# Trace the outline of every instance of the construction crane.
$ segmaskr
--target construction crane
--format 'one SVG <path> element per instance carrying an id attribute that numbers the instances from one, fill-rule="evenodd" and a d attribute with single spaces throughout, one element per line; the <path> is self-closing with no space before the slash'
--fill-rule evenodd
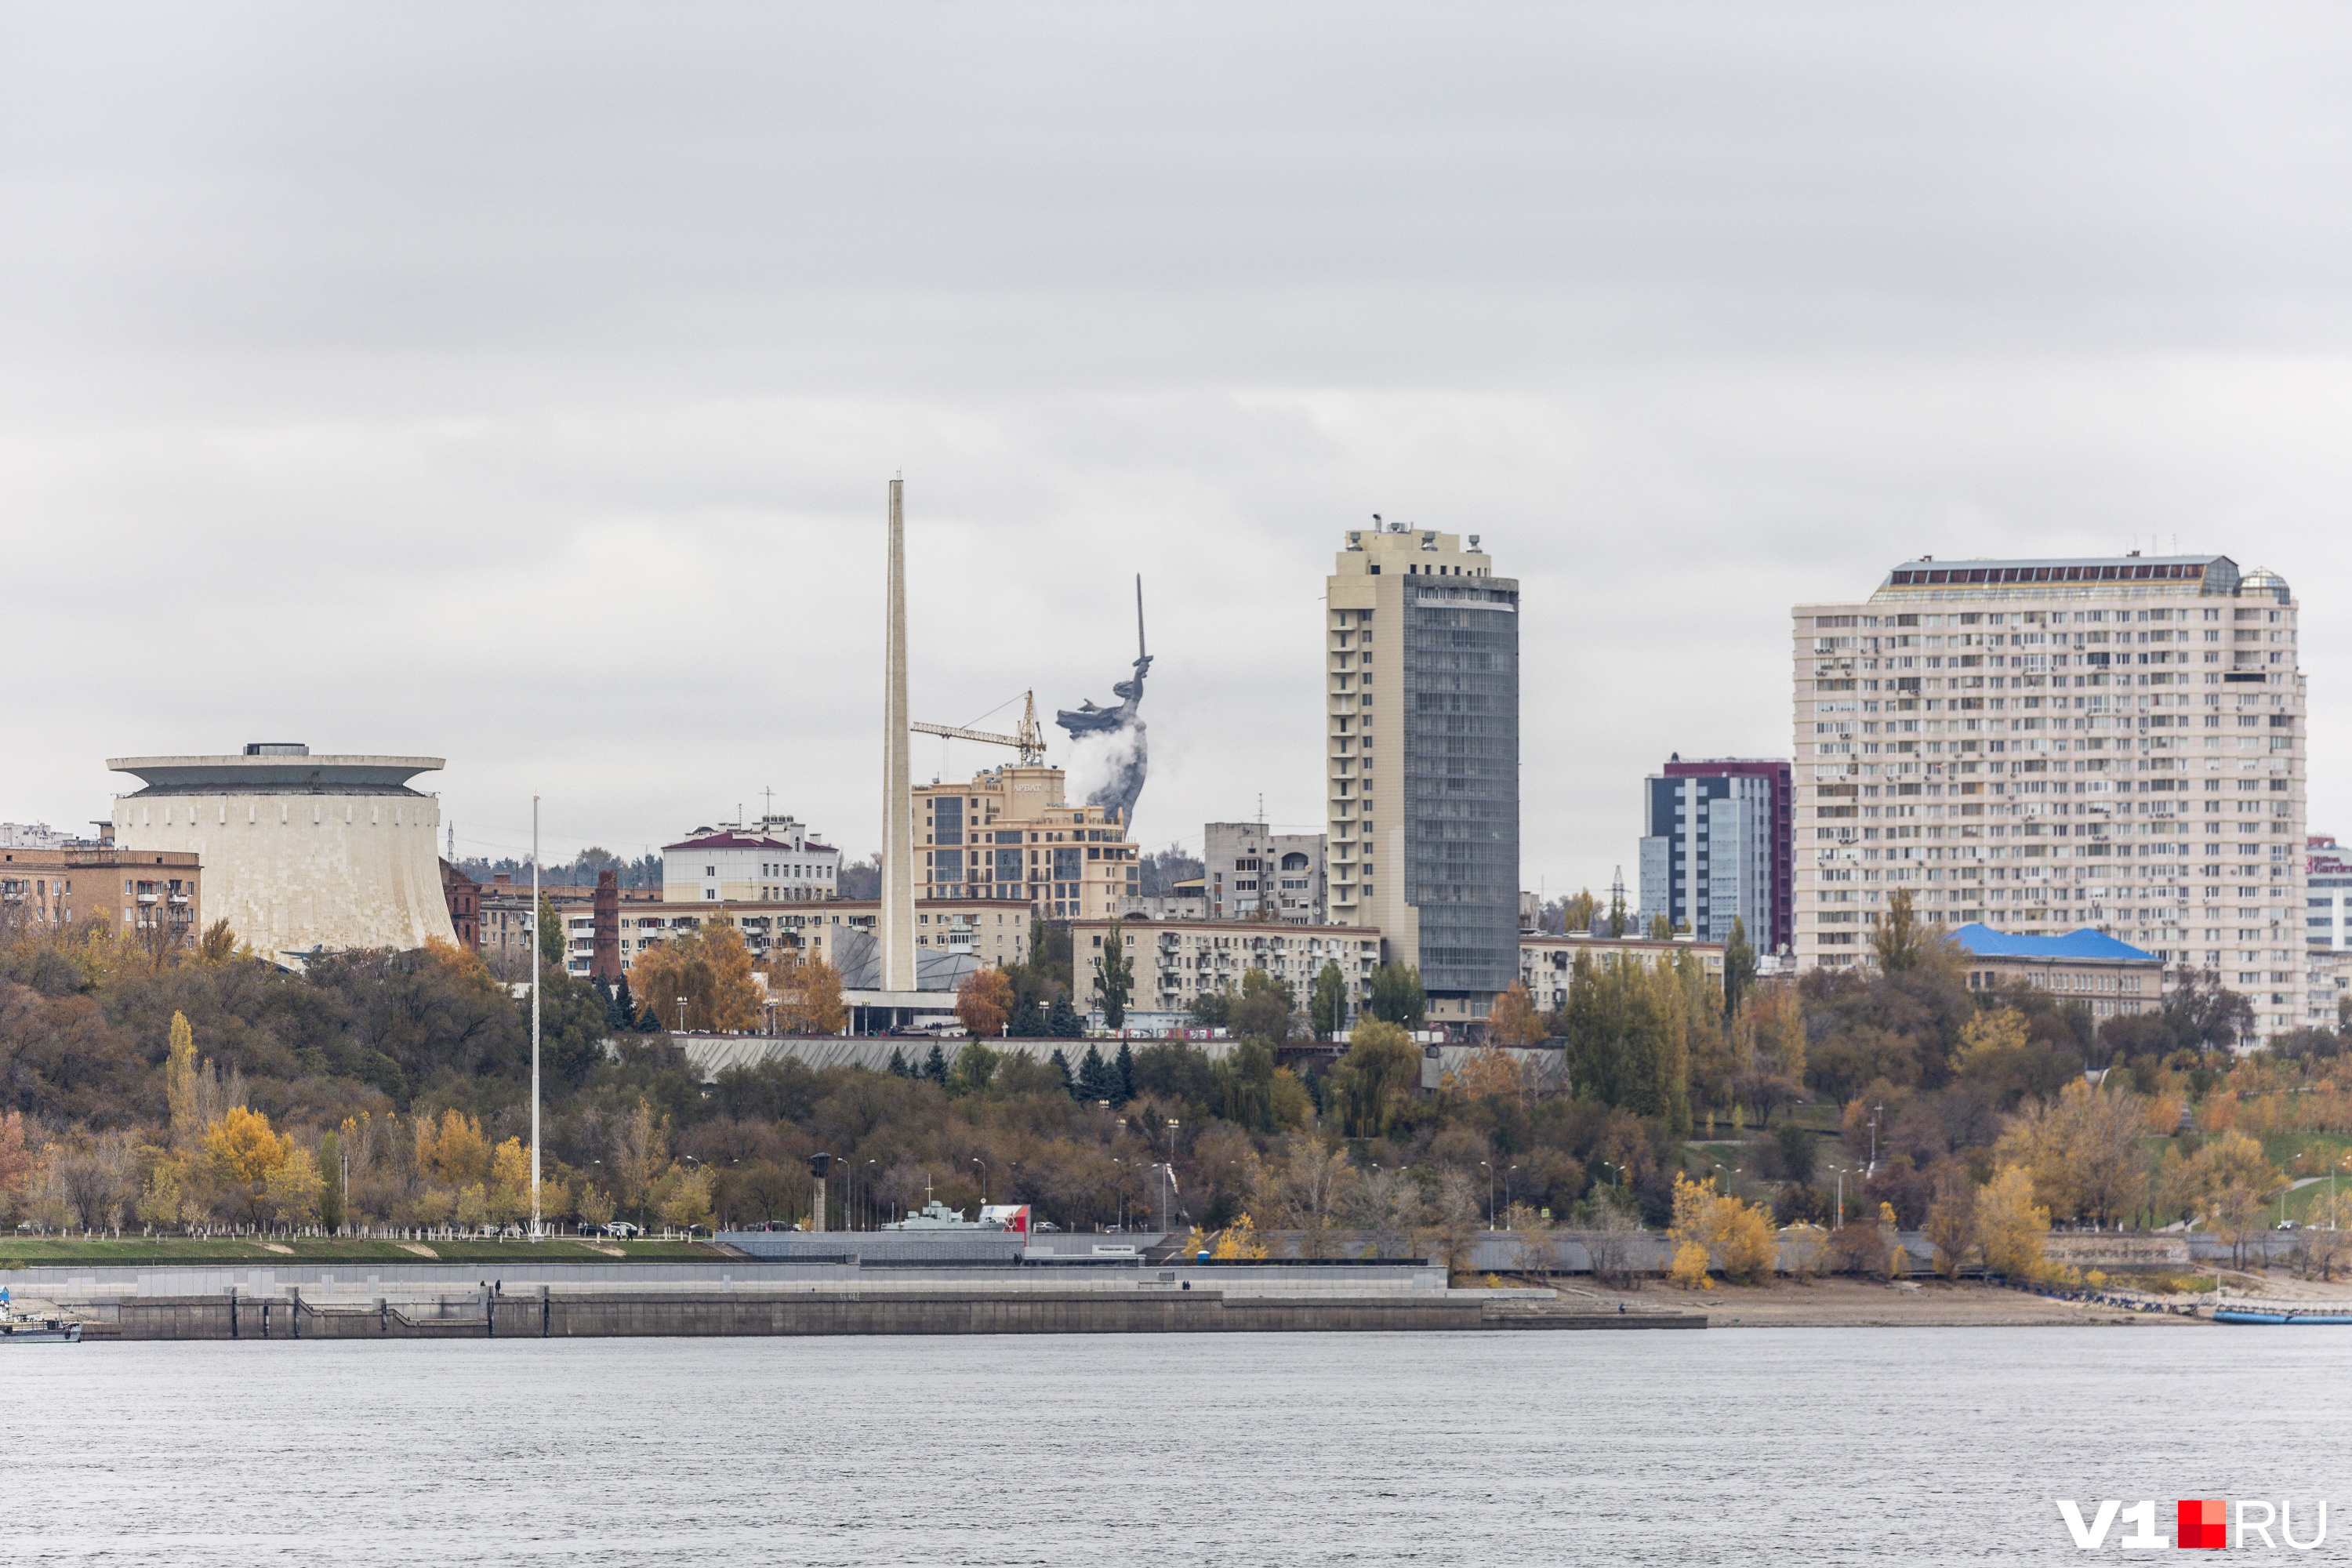
<path id="1" fill-rule="evenodd" d="M 911 722 L 908 726 L 910 731 L 1012 747 L 1018 749 L 1023 765 L 1038 765 L 1045 760 L 1045 742 L 1035 715 L 1034 695 L 1033 691 L 1024 694 L 1024 713 L 1015 734 L 1010 735 L 926 722 Z"/>

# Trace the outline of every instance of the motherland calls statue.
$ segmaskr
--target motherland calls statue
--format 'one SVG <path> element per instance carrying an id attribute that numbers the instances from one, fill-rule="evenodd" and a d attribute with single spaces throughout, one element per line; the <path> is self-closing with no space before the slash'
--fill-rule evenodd
<path id="1" fill-rule="evenodd" d="M 1121 700 L 1118 707 L 1099 708 L 1089 700 L 1082 701 L 1077 710 L 1058 710 L 1055 722 L 1074 739 L 1081 763 L 1100 762 L 1106 775 L 1088 795 L 1086 804 L 1111 808 L 1121 824 L 1131 826 L 1133 808 L 1145 782 L 1148 765 L 1146 727 L 1137 712 L 1151 658 L 1146 651 L 1139 574 L 1137 580 L 1139 656 L 1133 664 L 1134 677 L 1113 687 L 1114 695 Z"/>

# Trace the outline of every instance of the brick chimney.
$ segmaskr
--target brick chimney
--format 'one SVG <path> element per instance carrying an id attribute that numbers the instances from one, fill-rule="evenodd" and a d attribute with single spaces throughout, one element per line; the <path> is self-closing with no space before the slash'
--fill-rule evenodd
<path id="1" fill-rule="evenodd" d="M 599 871 L 593 906 L 593 939 L 591 977 L 616 983 L 624 973 L 619 943 L 619 893 L 616 872 L 609 868 Z"/>

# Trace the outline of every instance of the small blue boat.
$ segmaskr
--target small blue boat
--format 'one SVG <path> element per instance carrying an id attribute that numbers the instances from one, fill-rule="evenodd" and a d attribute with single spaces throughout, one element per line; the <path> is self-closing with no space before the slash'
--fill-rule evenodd
<path id="1" fill-rule="evenodd" d="M 2212 1321 L 2219 1323 L 2269 1325 L 2302 1324 L 2352 1324 L 2352 1314 L 2318 1312 L 2289 1312 L 2244 1309 L 2218 1309 L 2212 1312 Z"/>

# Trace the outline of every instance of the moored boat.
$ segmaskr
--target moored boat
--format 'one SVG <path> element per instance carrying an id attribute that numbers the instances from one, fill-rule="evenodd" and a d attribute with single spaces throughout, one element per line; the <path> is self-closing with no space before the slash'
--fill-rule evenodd
<path id="1" fill-rule="evenodd" d="M 0 1287 L 0 1342 L 77 1342 L 80 1341 L 83 1324 L 78 1320 L 58 1316 L 36 1316 L 19 1315 L 15 1309 L 5 1287 Z"/>

